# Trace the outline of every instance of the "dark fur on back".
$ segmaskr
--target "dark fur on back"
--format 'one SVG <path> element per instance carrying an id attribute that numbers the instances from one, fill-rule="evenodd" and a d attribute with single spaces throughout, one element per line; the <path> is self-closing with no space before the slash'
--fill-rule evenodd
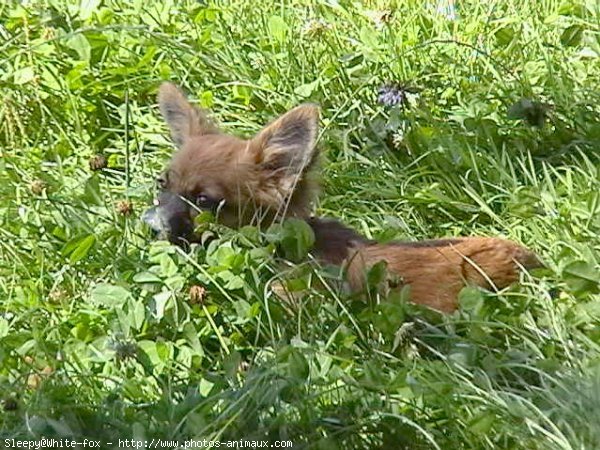
<path id="1" fill-rule="evenodd" d="M 315 239 L 314 252 L 316 257 L 326 263 L 331 264 L 339 265 L 351 255 L 351 251 L 359 248 L 377 244 L 376 241 L 368 239 L 357 232 L 336 220 L 316 217 L 312 217 L 306 220 L 311 227 L 315 235 Z M 461 239 L 432 239 L 434 240 L 416 241 L 392 241 L 386 245 L 393 247 L 418 248 L 439 248 L 457 244 L 461 242 Z"/>
<path id="2" fill-rule="evenodd" d="M 393 241 L 388 243 L 388 245 L 403 247 L 415 248 L 432 247 L 446 247 L 452 245 L 458 244 L 462 240 L 459 238 L 453 239 L 449 238 L 447 239 L 435 239 L 420 241 Z"/>
<path id="3" fill-rule="evenodd" d="M 313 230 L 315 237 L 314 253 L 317 258 L 328 264 L 341 265 L 350 255 L 350 250 L 353 249 L 375 243 L 375 242 L 364 237 L 352 229 L 342 224 L 336 220 L 313 217 L 306 220 Z"/>

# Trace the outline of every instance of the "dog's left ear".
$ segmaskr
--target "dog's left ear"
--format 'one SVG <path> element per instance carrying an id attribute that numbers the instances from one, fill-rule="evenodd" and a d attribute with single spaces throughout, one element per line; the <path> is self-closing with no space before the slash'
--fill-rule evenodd
<path id="1" fill-rule="evenodd" d="M 172 138 L 177 147 L 181 148 L 190 138 L 205 134 L 212 134 L 218 131 L 216 127 L 208 117 L 207 112 L 202 109 L 195 106 L 190 103 L 183 92 L 175 85 L 169 82 L 165 82 L 160 85 L 158 96 L 158 101 L 161 113 L 168 125 L 171 131 Z"/>
<path id="2" fill-rule="evenodd" d="M 316 141 L 318 132 L 319 108 L 313 104 L 303 104 L 289 111 L 264 128 L 250 142 L 250 149 L 254 160 L 259 166 L 261 171 L 268 172 L 270 177 L 295 177 L 307 171 L 314 164 L 316 157 Z"/>

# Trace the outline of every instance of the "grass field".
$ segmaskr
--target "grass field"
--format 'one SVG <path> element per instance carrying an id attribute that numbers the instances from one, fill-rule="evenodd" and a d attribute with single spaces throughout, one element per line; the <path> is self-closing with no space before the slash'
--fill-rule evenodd
<path id="1" fill-rule="evenodd" d="M 596 0 L 550 1 L 362 2 L 341 0 L 232 2 L 109 0 L 8 1 L 0 4 L 0 358 L 0 438 L 62 437 L 108 439 L 120 438 L 291 440 L 298 449 L 600 449 L 600 6 Z M 207 223 L 202 225 L 216 240 L 187 254 L 152 238 L 139 217 L 155 194 L 154 179 L 174 150 L 156 106 L 156 90 L 163 79 L 179 83 L 229 131 L 247 136 L 278 115 L 305 100 L 320 103 L 322 116 L 323 190 L 316 213 L 339 218 L 366 235 L 383 241 L 465 235 L 503 236 L 535 249 L 549 267 L 498 295 L 466 287 L 461 294 L 461 310 L 447 317 L 392 298 L 357 299 L 321 285 L 338 274 L 311 264 L 287 264 L 273 252 L 279 242 L 304 251 L 302 238 L 289 229 L 269 234 L 249 227 L 238 232 Z M 403 103 L 391 107 L 377 100 L 380 86 L 393 82 Z M 274 292 L 283 284 L 301 300 L 284 302 Z"/>

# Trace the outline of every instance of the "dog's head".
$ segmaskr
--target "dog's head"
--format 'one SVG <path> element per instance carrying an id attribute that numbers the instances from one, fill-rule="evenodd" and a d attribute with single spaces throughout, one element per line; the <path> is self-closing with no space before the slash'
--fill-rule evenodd
<path id="1" fill-rule="evenodd" d="M 265 127 L 252 139 L 244 139 L 222 133 L 201 109 L 189 103 L 184 94 L 172 83 L 162 83 L 158 97 L 160 110 L 170 129 L 172 138 L 177 148 L 168 167 L 157 179 L 160 190 L 156 206 L 145 213 L 144 218 L 154 229 L 163 233 L 174 243 L 194 241 L 194 218 L 199 212 L 207 210 L 214 212 L 219 222 L 231 227 L 263 223 L 290 216 L 308 217 L 318 187 L 314 171 L 318 157 L 316 147 L 319 113 L 316 105 L 306 104 L 294 108 Z"/>

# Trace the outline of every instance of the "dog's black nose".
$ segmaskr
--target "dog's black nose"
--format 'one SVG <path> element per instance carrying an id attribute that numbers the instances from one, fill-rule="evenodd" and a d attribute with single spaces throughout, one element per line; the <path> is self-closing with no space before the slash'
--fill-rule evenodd
<path id="1" fill-rule="evenodd" d="M 142 215 L 142 219 L 156 234 L 160 238 L 165 238 L 174 243 L 180 245 L 184 242 L 189 242 L 193 233 L 193 222 L 190 213 L 190 206 L 187 200 L 179 195 L 168 192 L 162 192 L 155 202 L 155 206 L 145 211 Z"/>
<path id="2" fill-rule="evenodd" d="M 141 219 L 144 223 L 146 223 L 155 234 L 156 235 L 167 232 L 166 228 L 163 223 L 159 211 L 159 207 L 155 206 L 143 212 Z"/>

